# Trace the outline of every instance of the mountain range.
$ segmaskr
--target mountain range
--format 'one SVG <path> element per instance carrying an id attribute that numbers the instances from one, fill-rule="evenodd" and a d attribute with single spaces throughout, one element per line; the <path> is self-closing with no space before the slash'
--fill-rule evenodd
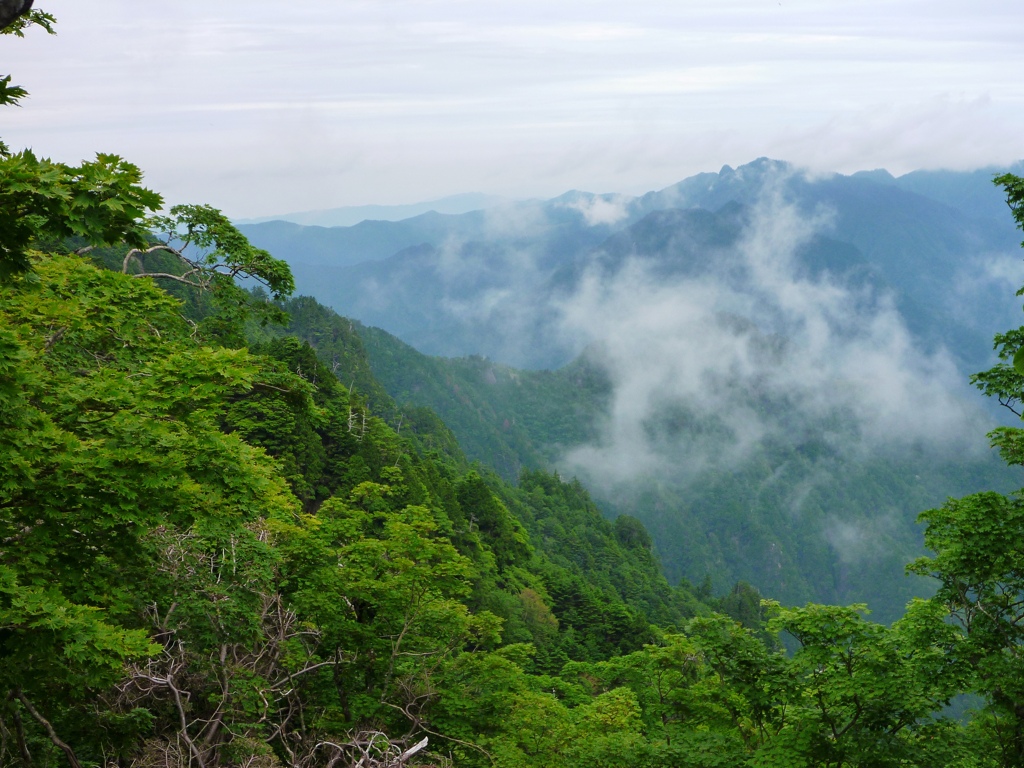
<path id="1" fill-rule="evenodd" d="M 401 221 L 366 220 L 349 227 L 314 227 L 279 221 L 242 226 L 251 241 L 290 262 L 300 292 L 313 296 L 343 314 L 393 333 L 425 353 L 447 356 L 479 354 L 524 368 L 552 368 L 570 361 L 588 342 L 569 333 L 549 315 L 552 299 L 569 275 L 583 271 L 605 241 L 623 257 L 639 236 L 638 255 L 670 262 L 679 255 L 656 247 L 680 244 L 679 232 L 689 237 L 690 258 L 710 244 L 700 238 L 717 236 L 709 229 L 689 230 L 686 222 L 656 215 L 664 211 L 696 209 L 718 214 L 724 206 L 789 206 L 814 223 L 817 235 L 835 241 L 818 256 L 843 260 L 833 266 L 870 271 L 877 287 L 893 296 L 907 324 L 923 339 L 942 342 L 969 367 L 983 364 L 992 333 L 1006 325 L 1012 307 L 1006 296 L 1005 272 L 1012 269 L 1018 238 L 997 189 L 990 182 L 993 172 L 917 172 L 896 178 L 883 171 L 810 178 L 784 163 L 762 159 L 738 168 L 697 175 L 670 187 L 638 197 L 573 191 L 551 200 L 517 202 L 456 215 L 429 212 Z M 737 238 L 743 220 L 727 210 L 722 225 Z"/>
<path id="2" fill-rule="evenodd" d="M 348 206 L 237 220 L 237 224 L 253 224 L 271 221 L 283 221 L 297 224 L 327 227 L 342 227 L 355 225 L 366 220 L 400 221 L 429 212 L 448 214 L 458 214 L 500 205 L 509 201 L 504 197 L 475 193 L 466 193 L 423 202 L 401 205 L 370 205 Z"/>
<path id="3" fill-rule="evenodd" d="M 1021 279 L 1017 234 L 989 173 L 917 172 L 896 178 L 883 171 L 811 177 L 782 162 L 765 160 L 698 176 L 642 196 L 570 192 L 552 200 L 519 202 L 455 215 L 428 212 L 406 220 L 327 228 L 272 222 L 241 227 L 252 242 L 289 261 L 299 289 L 355 321 L 377 378 L 399 403 L 436 410 L 468 453 L 513 480 L 524 468 L 555 469 L 585 482 L 610 518 L 627 512 L 648 526 L 669 579 L 709 580 L 721 589 L 741 578 L 783 601 L 869 602 L 881 618 L 898 616 L 906 599 L 930 587 L 902 576 L 903 564 L 922 550 L 916 514 L 947 497 L 985 488 L 1010 488 L 1016 480 L 987 450 L 983 436 L 997 421 L 965 384 L 968 375 L 991 362 L 991 336 L 1017 319 L 1012 293 Z"/>

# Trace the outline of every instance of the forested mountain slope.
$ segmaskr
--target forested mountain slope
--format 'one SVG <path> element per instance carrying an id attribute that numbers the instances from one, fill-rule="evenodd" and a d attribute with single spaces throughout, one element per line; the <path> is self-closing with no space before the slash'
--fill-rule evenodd
<path id="1" fill-rule="evenodd" d="M 991 333 L 1017 317 L 1009 288 L 1018 267 L 1014 234 L 1001 201 L 978 190 L 978 174 L 912 174 L 900 180 L 883 173 L 808 178 L 781 162 L 763 161 L 702 175 L 640 198 L 576 193 L 499 214 L 475 214 L 479 226 L 350 267 L 313 269 L 319 295 L 426 351 L 478 355 L 431 361 L 369 327 L 364 333 L 374 370 L 398 401 L 432 408 L 451 427 L 470 454 L 513 480 L 522 466 L 542 467 L 580 478 L 612 516 L 627 511 L 648 525 L 670 580 L 711 578 L 720 591 L 741 578 L 787 600 L 866 601 L 886 619 L 898 616 L 907 597 L 930 589 L 902 576 L 902 563 L 922 550 L 917 510 L 987 486 L 1006 490 L 1018 482 L 979 437 L 1006 417 L 983 405 L 966 384 L 970 374 L 991 362 Z M 550 373 L 505 367 L 516 362 L 553 368 Z M 577 236 L 572 247 L 551 245 Z"/>
<path id="2" fill-rule="evenodd" d="M 354 325 L 306 298 L 282 308 L 295 287 L 287 264 L 248 242 L 219 210 L 203 205 L 172 205 L 141 185 L 141 170 L 113 154 L 70 166 L 0 145 L 0 767 L 383 768 L 441 766 L 516 768 L 689 768 L 693 766 L 930 766 L 1008 768 L 1024 762 L 1022 617 L 1024 504 L 991 491 L 952 501 L 921 515 L 930 552 L 909 567 L 939 584 L 933 599 L 913 601 L 892 627 L 866 620 L 862 607 L 782 607 L 741 582 L 717 601 L 706 588 L 672 588 L 660 574 L 647 531 L 636 518 L 603 519 L 581 483 L 533 469 L 514 486 L 465 459 L 451 432 L 429 410 L 396 404 L 374 377 Z M 1024 328 L 999 337 L 1000 364 L 977 379 L 988 393 L 1016 407 L 1024 397 Z M 0 33 L 54 21 L 26 3 L 0 5 Z M 1001 429 L 994 438 L 1007 463 L 1023 463 L 1021 429 Z M 982 708 L 959 721 L 942 715 L 961 693 L 977 696 Z M 1024 224 L 1024 179 L 1003 178 L 1017 221 Z M 2 77 L 0 104 L 17 103 L 26 92 Z M 730 315 L 727 327 L 764 339 Z M 260 283 L 265 290 L 246 292 L 235 280 Z M 769 363 L 786 349 L 769 345 Z M 315 347 L 287 330 L 292 323 Z"/>
<path id="3" fill-rule="evenodd" d="M 884 270 L 854 246 L 822 235 L 793 207 L 770 216 L 732 201 L 718 211 L 670 209 L 653 213 L 551 272 L 543 290 L 548 319 L 559 311 L 592 345 L 584 356 L 555 371 L 517 370 L 480 357 L 447 359 L 424 356 L 383 331 L 358 325 L 375 373 L 396 401 L 435 410 L 470 454 L 513 481 L 522 467 L 557 469 L 585 481 L 611 515 L 628 512 L 650 528 L 670 580 L 711 578 L 720 591 L 741 579 L 787 601 L 868 602 L 885 620 L 898 617 L 906 600 L 931 588 L 903 576 L 903 564 L 921 552 L 921 532 L 915 521 L 919 509 L 983 488 L 1009 489 L 1018 481 L 979 437 L 995 423 L 966 386 L 966 374 L 944 351 L 943 342 L 967 332 L 953 314 L 935 323 L 950 330 L 915 332 L 913 327 L 937 316 L 935 301 L 921 307 L 910 294 L 896 292 Z M 412 293 L 398 304 L 413 305 Z"/>
<path id="4" fill-rule="evenodd" d="M 398 431 L 371 413 L 300 340 L 265 325 L 248 344 L 238 345 L 242 315 L 215 302 L 193 320 L 144 273 L 116 274 L 77 256 L 33 252 L 30 274 L 0 287 L 2 453 L 0 639 L 4 764 L 76 766 L 113 758 L 120 764 L 386 765 L 402 756 L 416 765 L 591 766 L 788 765 L 829 761 L 855 765 L 1014 765 L 1016 742 L 993 748 L 1008 725 L 1002 690 L 1015 673 L 969 666 L 986 653 L 1013 664 L 989 634 L 962 634 L 946 619 L 962 577 L 955 559 L 962 515 L 1005 516 L 1016 507 L 991 494 L 928 513 L 939 558 L 916 566 L 950 582 L 939 599 L 915 603 L 892 629 L 868 622 L 853 608 L 763 606 L 744 584 L 710 605 L 660 578 L 645 528 L 629 516 L 605 522 L 581 486 L 544 473 L 526 472 L 517 488 L 467 467 L 437 421 Z M 964 727 L 937 714 L 961 690 L 987 695 L 991 714 Z M 319 330 L 356 360 L 359 344 L 339 317 L 334 334 Z M 796 638 L 798 650 L 788 657 L 770 639 L 781 630 Z M 999 535 L 1003 564 L 1019 538 Z M 1000 570 L 978 582 L 999 593 Z M 429 445 L 447 445 L 447 459 Z"/>
<path id="5" fill-rule="evenodd" d="M 686 472 L 688 444 L 694 428 L 681 413 L 652 414 L 652 429 L 676 430 L 662 437 L 661 449 L 668 455 L 679 454 L 676 473 L 654 471 L 610 488 L 591 477 L 607 514 L 630 514 L 645 522 L 670 581 L 685 578 L 697 584 L 709 575 L 719 591 L 738 580 L 747 580 L 765 592 L 789 601 L 868 602 L 882 619 L 896 618 L 909 597 L 930 592 L 931 586 L 903 575 L 904 563 L 922 552 L 921 532 L 915 520 L 919 510 L 976 490 L 1012 487 L 1018 472 L 1002 465 L 994 453 L 979 452 L 956 456 L 922 445 L 906 450 L 854 455 L 844 452 L 840 437 L 852 424 L 801 424 L 787 441 L 783 422 L 777 437 L 731 467 L 708 468 L 694 476 Z M 383 331 L 357 325 L 376 374 L 408 413 L 416 407 L 430 407 L 450 426 L 470 457 L 493 467 L 512 480 L 525 468 L 557 468 L 572 447 L 599 441 L 613 389 L 596 349 L 557 371 L 521 371 L 481 358 L 446 359 L 424 356 Z M 855 444 L 861 437 L 847 430 L 847 439 Z"/>
<path id="6" fill-rule="evenodd" d="M 32 272 L 0 287 L 0 404 L 4 477 L 0 499 L 0 639 L 4 765 L 79 765 L 113 759 L 124 765 L 387 765 L 403 756 L 405 764 L 485 766 L 680 766 L 841 762 L 853 765 L 1014 765 L 1016 744 L 990 747 L 1003 733 L 1002 676 L 971 674 L 968 660 L 992 652 L 990 635 L 963 635 L 946 620 L 946 598 L 916 603 L 892 629 L 868 622 L 853 608 L 780 608 L 741 583 L 721 601 L 699 601 L 707 592 L 673 589 L 660 576 L 644 526 L 626 515 L 607 523 L 579 485 L 542 472 L 524 472 L 518 488 L 466 466 L 440 422 L 423 419 L 398 431 L 373 414 L 302 341 L 268 325 L 250 324 L 246 343 L 241 322 L 266 309 L 224 284 L 192 317 L 137 266 L 126 275 L 99 268 L 82 256 L 28 252 Z M 938 536 L 959 536 L 952 508 L 930 512 L 940 558 L 917 566 L 958 583 L 953 547 Z M 967 689 L 989 696 L 993 716 L 963 726 L 937 715 L 948 698 Z M 325 312 L 316 325 L 341 361 L 365 372 L 349 322 Z M 800 650 L 788 657 L 771 640 L 781 630 L 796 638 Z M 964 502 L 964 510 L 999 504 L 991 496 Z"/>
<path id="7" fill-rule="evenodd" d="M 595 661 L 639 650 L 662 630 L 708 610 L 690 593 L 670 588 L 660 574 L 641 526 L 605 522 L 581 488 L 543 474 L 530 475 L 517 489 L 468 468 L 440 421 L 415 419 L 399 436 L 342 385 L 305 344 L 292 337 L 266 337 L 248 347 L 221 346 L 209 332 L 224 333 L 217 313 L 200 319 L 201 337 L 179 313 L 180 305 L 148 280 L 102 271 L 78 256 L 32 256 L 37 286 L 17 285 L 3 289 L 4 501 L 2 684 L 53 722 L 86 761 L 107 748 L 136 753 L 146 733 L 146 759 L 177 759 L 174 743 L 189 742 L 206 762 L 257 748 L 263 737 L 286 753 L 310 749 L 317 729 L 384 728 L 396 734 L 425 720 L 424 701 L 403 716 L 466 643 L 481 650 L 529 642 L 529 669 L 556 672 L 569 660 Z M 252 697 L 265 700 L 259 726 L 240 731 Z M 78 733 L 97 717 L 118 727 L 114 732 Z M 288 722 L 296 707 L 320 726 L 305 730 Z M 30 728 L 25 747 L 46 753 L 45 735 Z M 191 702 L 179 723 L 168 703 L 180 694 Z M 224 723 L 219 739 L 202 723 Z M 113 685 L 98 711 L 95 695 Z M 429 448 L 447 446 L 447 459 Z"/>

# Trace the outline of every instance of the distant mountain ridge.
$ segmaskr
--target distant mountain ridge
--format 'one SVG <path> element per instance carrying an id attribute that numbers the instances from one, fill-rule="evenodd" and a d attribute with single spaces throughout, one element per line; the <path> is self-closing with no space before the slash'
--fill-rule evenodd
<path id="1" fill-rule="evenodd" d="M 1011 271 L 1019 237 L 987 172 L 915 172 L 895 179 L 885 171 L 808 178 L 786 163 L 763 158 L 746 165 L 691 177 L 667 188 L 638 197 L 573 191 L 552 200 L 518 202 L 457 215 L 427 213 L 398 222 L 366 221 L 351 227 L 320 228 L 275 221 L 241 227 L 251 241 L 291 263 L 299 290 L 360 321 L 386 329 L 426 353 L 450 356 L 482 354 L 519 367 L 536 368 L 563 364 L 581 351 L 581 343 L 550 333 L 549 304 L 555 282 L 569 270 L 581 271 L 602 242 L 658 211 L 699 208 L 713 213 L 732 203 L 749 207 L 762 204 L 767 193 L 784 200 L 809 219 L 822 218 L 821 234 L 855 249 L 895 296 L 909 326 L 932 343 L 943 342 L 970 367 L 985 363 L 991 335 L 1009 320 L 1006 298 L 1005 285 L 988 275 L 995 260 Z M 937 326 L 924 308 L 948 301 L 947 288 L 955 282 L 968 292 L 955 313 L 940 313 Z"/>
<path id="2" fill-rule="evenodd" d="M 507 203 L 508 199 L 500 196 L 477 193 L 464 193 L 424 202 L 401 205 L 370 205 L 348 206 L 319 210 L 297 212 L 237 220 L 236 224 L 254 224 L 272 221 L 284 221 L 301 225 L 329 227 L 352 226 L 366 220 L 399 221 L 430 212 L 445 214 L 459 214 Z"/>
<path id="3" fill-rule="evenodd" d="M 903 578 L 903 563 L 921 552 L 917 513 L 951 495 L 1013 484 L 1005 467 L 985 452 L 983 434 L 993 423 L 967 389 L 966 375 L 989 364 L 992 334 L 1018 322 L 1020 308 L 1012 293 L 1023 280 L 1017 232 L 988 173 L 917 172 L 897 179 L 884 171 L 809 177 L 781 161 L 764 160 L 697 176 L 640 197 L 573 191 L 548 201 L 530 201 L 456 215 L 429 213 L 399 222 L 364 222 L 353 227 L 325 229 L 273 222 L 243 228 L 252 241 L 291 262 L 300 291 L 369 326 L 360 328 L 375 374 L 399 403 L 438 411 L 470 455 L 513 479 L 522 467 L 554 468 L 585 481 L 611 516 L 629 513 L 646 523 L 671 580 L 712 578 L 721 588 L 741 578 L 786 601 L 870 602 L 882 619 L 898 615 L 905 599 L 929 587 Z"/>

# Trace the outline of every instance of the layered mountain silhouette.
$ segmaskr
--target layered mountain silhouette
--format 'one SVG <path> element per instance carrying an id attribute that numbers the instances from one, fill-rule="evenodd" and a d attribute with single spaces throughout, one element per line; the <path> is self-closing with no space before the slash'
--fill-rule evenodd
<path id="1" fill-rule="evenodd" d="M 592 264 L 606 270 L 612 261 L 634 255 L 663 262 L 660 268 L 699 271 L 715 252 L 742 235 L 745 211 L 771 204 L 791 206 L 817 223 L 819 243 L 802 251 L 808 269 L 828 269 L 866 279 L 890 293 L 910 328 L 929 344 L 944 342 L 968 369 L 984 364 L 993 333 L 1008 323 L 1007 282 L 999 279 L 1016 257 L 1018 237 L 990 172 L 915 172 L 896 179 L 884 171 L 810 178 L 782 162 L 762 159 L 740 167 L 697 175 L 670 187 L 638 197 L 571 192 L 551 200 L 518 202 L 457 215 L 429 212 L 398 222 L 369 220 L 347 227 L 316 227 L 278 221 L 242 226 L 249 240 L 291 263 L 299 289 L 345 315 L 389 331 L 425 353 L 448 356 L 479 354 L 526 368 L 556 367 L 571 360 L 585 345 L 552 329 L 549 311 L 552 299 Z"/>
<path id="2" fill-rule="evenodd" d="M 903 576 L 903 564 L 922 551 L 916 514 L 952 496 L 1018 482 L 986 447 L 984 436 L 1000 416 L 966 385 L 968 374 L 992 364 L 991 335 L 1019 322 L 1020 239 L 989 171 L 809 176 L 782 162 L 765 160 L 698 176 L 641 197 L 573 191 L 552 200 L 519 202 L 456 215 L 429 212 L 399 222 L 371 221 L 334 229 L 273 222 L 242 227 L 252 241 L 291 263 L 299 289 L 357 322 L 376 375 L 398 403 L 435 409 L 470 455 L 514 480 L 522 468 L 541 467 L 580 477 L 611 516 L 627 513 L 645 522 L 670 579 L 711 580 L 722 589 L 740 578 L 785 601 L 870 602 L 882 619 L 899 615 L 906 599 L 931 587 Z"/>

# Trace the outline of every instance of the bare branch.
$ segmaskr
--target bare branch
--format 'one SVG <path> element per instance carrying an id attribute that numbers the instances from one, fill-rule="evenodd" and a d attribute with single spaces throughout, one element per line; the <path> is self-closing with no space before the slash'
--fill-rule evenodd
<path id="1" fill-rule="evenodd" d="M 271 692 L 279 690 L 287 684 L 291 684 L 293 679 L 320 668 L 327 667 L 335 667 L 344 662 L 333 660 L 318 663 L 304 668 L 294 673 L 288 673 L 287 678 L 276 683 L 270 687 Z"/>
<path id="2" fill-rule="evenodd" d="M 181 252 L 168 245 L 163 244 L 159 244 L 146 249 L 132 249 L 128 251 L 123 260 L 122 267 L 122 273 L 127 274 L 129 264 L 134 257 L 141 265 L 141 261 L 136 257 L 149 254 L 158 251 L 165 251 L 171 253 L 194 267 L 195 265 L 190 262 L 183 256 Z"/>
<path id="3" fill-rule="evenodd" d="M 131 275 L 136 278 L 143 277 L 165 279 L 170 279 L 194 287 L 202 289 L 206 287 L 206 283 L 200 281 L 190 280 L 187 276 L 199 270 L 191 270 L 180 276 L 172 273 L 164 273 L 142 272 Z"/>
<path id="4" fill-rule="evenodd" d="M 12 714 L 12 719 L 14 723 L 16 740 L 22 761 L 26 768 L 32 768 L 33 762 L 32 756 L 28 746 L 23 724 L 21 717 L 17 709 L 13 707 Z M 11 691 L 7 697 L 8 701 L 12 700 L 15 696 L 15 692 Z"/>
<path id="5" fill-rule="evenodd" d="M 82 768 L 81 764 L 78 760 L 73 750 L 69 745 L 59 738 L 50 722 L 38 712 L 21 690 L 16 690 L 16 696 L 29 712 L 45 729 L 52 743 L 64 752 L 72 768 Z"/>

